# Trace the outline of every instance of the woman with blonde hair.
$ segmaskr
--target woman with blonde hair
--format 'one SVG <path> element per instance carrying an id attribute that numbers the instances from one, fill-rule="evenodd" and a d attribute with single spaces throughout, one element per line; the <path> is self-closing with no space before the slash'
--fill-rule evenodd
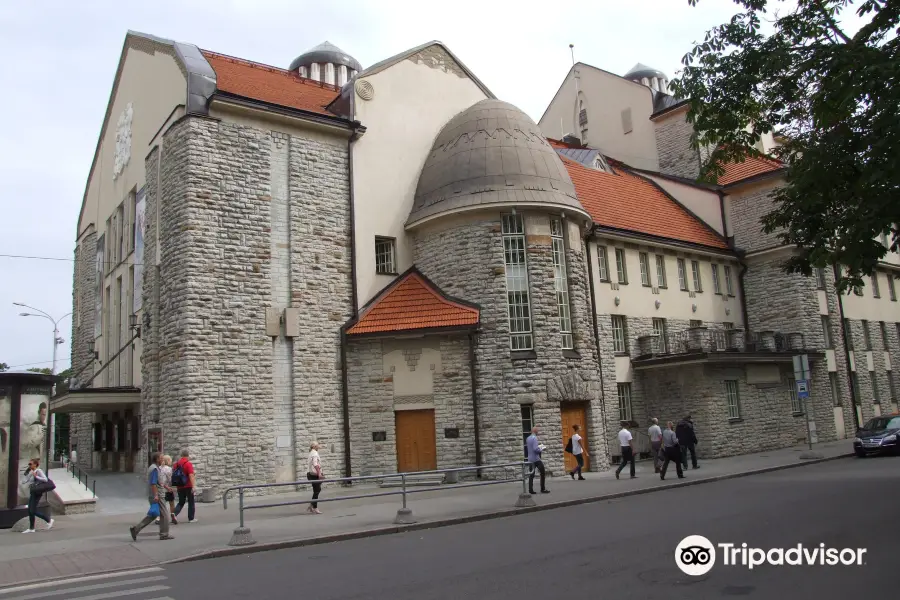
<path id="1" fill-rule="evenodd" d="M 318 453 L 319 445 L 316 441 L 310 445 L 310 451 L 308 459 L 308 466 L 307 479 L 311 481 L 321 480 L 325 478 L 322 470 L 320 457 Z M 317 507 L 315 500 L 319 497 L 322 485 L 321 483 L 312 483 L 313 491 L 312 502 L 308 508 L 308 512 L 315 514 L 321 514 L 321 512 Z"/>
<path id="2" fill-rule="evenodd" d="M 171 523 L 177 525 L 178 523 L 174 512 L 175 506 L 175 501 L 174 490 L 172 487 L 172 458 L 169 454 L 162 457 L 162 464 L 159 470 L 159 483 L 165 490 L 164 501 L 169 503 Z M 159 523 L 160 519 L 158 517 L 155 522 Z"/>

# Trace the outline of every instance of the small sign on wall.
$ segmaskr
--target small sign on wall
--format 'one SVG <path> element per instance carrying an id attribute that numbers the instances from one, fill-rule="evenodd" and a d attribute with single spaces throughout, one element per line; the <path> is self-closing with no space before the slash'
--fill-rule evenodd
<path id="1" fill-rule="evenodd" d="M 444 430 L 445 438 L 451 439 L 455 439 L 459 438 L 459 428 L 445 428 Z"/>
<path id="2" fill-rule="evenodd" d="M 372 432 L 372 436 L 373 442 L 382 442 L 386 441 L 386 432 L 384 431 L 374 431 L 376 432 Z"/>

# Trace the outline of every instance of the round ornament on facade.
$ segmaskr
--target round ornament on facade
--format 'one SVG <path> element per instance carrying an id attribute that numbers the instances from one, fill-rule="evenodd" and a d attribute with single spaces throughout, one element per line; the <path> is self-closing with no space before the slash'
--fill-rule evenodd
<path id="1" fill-rule="evenodd" d="M 694 312 L 694 314 L 697 310 L 697 306 L 696 304 L 692 304 L 692 312 Z"/>
<path id="2" fill-rule="evenodd" d="M 620 302 L 620 299 L 617 295 L 614 299 L 614 304 L 617 306 L 619 306 Z"/>
<path id="3" fill-rule="evenodd" d="M 367 80 L 358 80 L 355 85 L 355 89 L 358 96 L 362 99 L 368 101 L 374 98 L 375 91 L 374 90 L 374 86 Z"/>
<path id="4" fill-rule="evenodd" d="M 660 300 L 656 300 L 655 303 L 655 307 L 657 310 L 659 309 L 661 305 L 661 301 Z"/>

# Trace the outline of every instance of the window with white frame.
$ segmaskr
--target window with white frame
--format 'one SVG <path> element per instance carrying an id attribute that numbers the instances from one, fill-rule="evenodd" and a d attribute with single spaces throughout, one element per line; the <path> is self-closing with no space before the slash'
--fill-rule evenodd
<path id="1" fill-rule="evenodd" d="M 632 394 L 631 383 L 618 383 L 617 386 L 618 397 L 619 417 L 620 421 L 632 421 Z"/>
<path id="2" fill-rule="evenodd" d="M 832 396 L 833 406 L 841 406 L 842 404 L 839 384 L 836 372 L 830 372 L 829 377 L 831 392 Z"/>
<path id="3" fill-rule="evenodd" d="M 721 295 L 720 283 L 719 278 L 719 269 L 717 264 L 711 264 L 712 272 L 712 278 L 714 293 L 720 295 Z"/>
<path id="4" fill-rule="evenodd" d="M 703 322 L 704 321 L 700 320 L 691 319 L 689 322 L 689 327 L 692 328 L 699 328 L 703 326 Z"/>
<path id="5" fill-rule="evenodd" d="M 505 266 L 508 301 L 508 312 L 510 332 L 510 347 L 513 351 L 533 349 L 532 329 L 530 312 L 529 285 L 527 272 L 524 221 L 521 214 L 508 214 L 502 216 L 502 235 L 504 247 Z"/>
<path id="6" fill-rule="evenodd" d="M 790 399 L 792 414 L 797 415 L 804 413 L 801 401 L 798 396 L 796 382 L 793 378 L 788 378 L 788 394 Z"/>
<path id="7" fill-rule="evenodd" d="M 876 404 L 880 404 L 881 400 L 875 371 L 869 371 L 869 375 L 872 387 L 873 401 Z"/>
<path id="8" fill-rule="evenodd" d="M 598 263 L 599 277 L 600 281 L 606 282 L 610 281 L 607 247 L 598 245 L 597 248 Z"/>
<path id="9" fill-rule="evenodd" d="M 895 383 L 893 379 L 893 374 L 891 371 L 887 371 L 887 379 L 889 388 L 890 400 L 892 402 L 896 402 L 897 400 L 896 392 Z"/>
<path id="10" fill-rule="evenodd" d="M 379 237 L 375 237 L 375 244 L 376 273 L 390 275 L 396 274 L 395 256 L 395 241 L 393 238 Z"/>
<path id="11" fill-rule="evenodd" d="M 700 265 L 699 261 L 693 260 L 691 262 L 693 282 L 694 292 L 702 292 L 702 281 L 701 276 Z"/>
<path id="12" fill-rule="evenodd" d="M 611 321 L 613 333 L 614 351 L 616 353 L 626 353 L 628 349 L 627 346 L 627 330 L 626 317 L 622 315 L 611 315 Z"/>
<path id="13" fill-rule="evenodd" d="M 640 270 L 641 282 L 643 286 L 647 287 L 651 286 L 650 280 L 649 263 L 649 258 L 647 252 L 640 252 L 639 255 Z"/>
<path id="14" fill-rule="evenodd" d="M 880 329 L 883 345 L 883 350 L 889 350 L 888 335 L 886 324 L 883 320 L 879 323 Z"/>
<path id="15" fill-rule="evenodd" d="M 843 321 L 843 325 L 845 341 L 848 350 L 853 351 L 854 349 L 854 344 L 851 325 L 850 320 L 845 318 Z"/>
<path id="16" fill-rule="evenodd" d="M 625 250 L 621 248 L 616 248 L 615 251 L 618 283 L 623 284 L 628 284 L 627 275 L 627 268 Z"/>
<path id="17" fill-rule="evenodd" d="M 877 272 L 870 275 L 870 281 L 872 289 L 872 294 L 874 298 L 880 298 L 880 289 Z"/>
<path id="18" fill-rule="evenodd" d="M 825 348 L 833 348 L 832 344 L 833 344 L 832 338 L 830 321 L 830 317 L 826 315 L 822 315 L 821 318 Z"/>
<path id="19" fill-rule="evenodd" d="M 734 380 L 725 380 L 726 401 L 727 409 L 729 419 L 732 420 L 740 419 L 740 405 L 738 387 L 738 381 Z"/>
<path id="20" fill-rule="evenodd" d="M 679 284 L 680 290 L 688 291 L 688 285 L 687 280 L 685 259 L 679 258 L 677 260 L 677 265 Z"/>
<path id="21" fill-rule="evenodd" d="M 527 438 L 531 435 L 531 431 L 534 425 L 533 405 L 529 404 L 521 404 L 520 408 L 523 442 L 523 447 L 525 456 L 527 459 Z"/>
<path id="22" fill-rule="evenodd" d="M 653 318 L 652 321 L 653 333 L 655 337 L 656 352 L 661 353 L 667 353 L 666 320 L 663 318 Z"/>
<path id="23" fill-rule="evenodd" d="M 851 370 L 850 377 L 851 386 L 855 400 L 855 404 L 861 405 L 861 395 L 857 373 Z"/>
<path id="24" fill-rule="evenodd" d="M 873 349 L 869 324 L 868 320 L 861 320 L 864 336 L 865 350 L 871 350 Z"/>
<path id="25" fill-rule="evenodd" d="M 656 264 L 657 278 L 657 284 L 659 288 L 667 288 L 667 277 L 666 270 L 665 259 L 664 255 L 657 254 L 655 257 Z"/>
<path id="26" fill-rule="evenodd" d="M 734 291 L 733 284 L 731 267 L 726 264 L 723 268 L 726 287 L 726 291 L 728 296 L 734 297 Z"/>
<path id="27" fill-rule="evenodd" d="M 734 323 L 732 322 L 722 322 L 723 328 L 727 331 L 733 330 L 734 328 Z"/>
<path id="28" fill-rule="evenodd" d="M 817 289 L 822 290 L 826 290 L 826 281 L 825 272 L 824 268 L 816 268 L 817 285 Z"/>
<path id="29" fill-rule="evenodd" d="M 558 218 L 550 218 L 551 232 L 552 254 L 554 270 L 554 281 L 559 317 L 559 321 L 562 349 L 573 349 L 574 348 L 571 322 L 572 324 L 567 277 L 564 232 L 564 226 L 562 220 Z"/>
<path id="30" fill-rule="evenodd" d="M 895 280 L 894 282 L 895 277 L 892 272 L 887 272 L 887 281 L 888 285 L 889 297 L 891 301 L 897 301 L 897 298 L 895 286 Z"/>

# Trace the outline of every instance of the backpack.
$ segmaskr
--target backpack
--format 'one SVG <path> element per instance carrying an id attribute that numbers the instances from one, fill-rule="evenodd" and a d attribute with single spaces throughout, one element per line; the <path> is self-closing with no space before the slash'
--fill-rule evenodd
<path id="1" fill-rule="evenodd" d="M 183 467 L 183 463 L 179 461 L 173 469 L 171 481 L 172 485 L 176 487 L 184 487 L 188 485 L 189 481 L 187 476 L 184 472 Z"/>
<path id="2" fill-rule="evenodd" d="M 570 437 L 565 448 L 565 452 L 570 453 L 568 454 L 573 454 L 573 441 L 572 437 Z"/>

